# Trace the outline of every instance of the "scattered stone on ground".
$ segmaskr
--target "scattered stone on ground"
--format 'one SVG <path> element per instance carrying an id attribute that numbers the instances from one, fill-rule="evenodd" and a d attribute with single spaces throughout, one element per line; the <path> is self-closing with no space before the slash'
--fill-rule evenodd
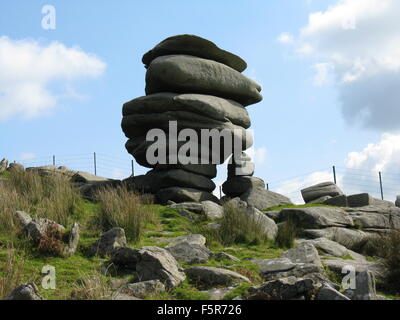
<path id="1" fill-rule="evenodd" d="M 149 281 L 145 281 L 127 284 L 124 286 L 119 290 L 121 293 L 136 297 L 142 299 L 146 297 L 147 296 L 156 295 L 165 291 L 166 291 L 166 288 L 163 283 L 158 280 L 147 280 Z"/>
<path id="2" fill-rule="evenodd" d="M 122 247 L 126 247 L 127 242 L 124 229 L 120 228 L 113 228 L 103 234 L 89 249 L 89 253 L 93 255 L 108 256 L 112 254 L 115 250 Z"/>
<path id="3" fill-rule="evenodd" d="M 185 269 L 185 272 L 195 285 L 206 286 L 208 287 L 213 286 L 220 286 L 229 285 L 238 282 L 245 282 L 250 283 L 250 280 L 246 277 L 240 274 L 233 271 L 228 270 L 214 267 L 201 266 L 198 266 Z"/>
<path id="4" fill-rule="evenodd" d="M 5 299 L 6 300 L 45 300 L 40 294 L 38 289 L 36 285 L 33 283 L 27 283 L 19 286 L 12 291 Z"/>

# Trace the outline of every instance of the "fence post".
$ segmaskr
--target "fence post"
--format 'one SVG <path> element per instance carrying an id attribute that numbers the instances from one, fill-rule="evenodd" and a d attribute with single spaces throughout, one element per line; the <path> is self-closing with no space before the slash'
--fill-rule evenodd
<path id="1" fill-rule="evenodd" d="M 96 152 L 94 152 L 94 172 L 97 177 L 97 165 L 96 156 Z"/>
<path id="2" fill-rule="evenodd" d="M 336 172 L 336 168 L 337 167 L 333 166 L 333 173 L 334 179 L 334 183 L 337 184 Z"/>
<path id="3" fill-rule="evenodd" d="M 54 167 L 56 162 L 55 159 L 55 155 L 53 155 L 53 165 Z"/>
<path id="4" fill-rule="evenodd" d="M 268 184 L 267 182 L 266 187 L 269 192 L 269 183 Z"/>
<path id="5" fill-rule="evenodd" d="M 222 186 L 219 186 L 219 188 L 220 200 L 222 197 Z"/>
<path id="6" fill-rule="evenodd" d="M 132 159 L 131 161 L 132 175 L 131 175 L 133 178 L 134 174 L 134 162 Z"/>
<path id="7" fill-rule="evenodd" d="M 382 179 L 382 175 L 380 171 L 379 173 L 379 177 L 380 187 L 381 195 L 381 199 L 384 200 L 383 188 Z"/>

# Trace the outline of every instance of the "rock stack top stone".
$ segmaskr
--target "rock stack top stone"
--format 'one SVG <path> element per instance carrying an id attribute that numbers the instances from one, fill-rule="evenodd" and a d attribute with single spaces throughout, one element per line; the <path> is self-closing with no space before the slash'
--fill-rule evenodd
<path id="1" fill-rule="evenodd" d="M 185 54 L 216 61 L 224 64 L 242 73 L 247 67 L 247 65 L 245 61 L 239 57 L 231 53 L 221 49 L 215 44 L 210 41 L 195 35 L 184 34 L 170 37 L 164 40 L 143 56 L 142 60 L 147 68 L 153 60 L 161 56 L 175 54 Z"/>
<path id="2" fill-rule="evenodd" d="M 214 61 L 187 55 L 169 55 L 156 58 L 149 66 L 146 75 L 146 95 L 162 92 L 195 93 L 214 95 L 220 97 L 234 100 L 245 106 L 262 101 L 261 90 L 261 86 L 254 81 L 248 78 L 237 71 L 223 64 Z"/>

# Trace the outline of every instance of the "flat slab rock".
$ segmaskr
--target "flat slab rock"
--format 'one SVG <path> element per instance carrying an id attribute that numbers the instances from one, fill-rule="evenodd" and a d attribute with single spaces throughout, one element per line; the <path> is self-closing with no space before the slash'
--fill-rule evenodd
<path id="1" fill-rule="evenodd" d="M 337 185 L 332 182 L 324 182 L 301 190 L 302 195 L 305 202 L 306 203 L 308 203 L 319 198 L 326 196 L 334 197 L 337 196 L 342 195 L 343 193 L 337 186 Z"/>
<path id="2" fill-rule="evenodd" d="M 303 231 L 304 236 L 312 239 L 319 238 L 323 237 L 336 242 L 346 247 L 347 248 L 351 248 L 363 241 L 368 235 L 365 231 L 344 228 L 334 227 L 330 228 L 320 229 L 308 229 Z"/>
<path id="3" fill-rule="evenodd" d="M 251 287 L 248 292 L 249 296 L 248 297 L 249 300 L 296 300 L 305 296 L 309 296 L 311 292 L 314 288 L 313 280 L 309 279 L 305 279 L 293 277 L 286 278 L 281 278 L 283 279 L 269 281 L 259 286 L 255 287 Z"/>
<path id="4" fill-rule="evenodd" d="M 121 293 L 136 297 L 142 299 L 146 297 L 146 296 L 153 295 L 166 291 L 166 288 L 163 283 L 158 280 L 147 280 L 149 281 L 145 281 L 133 283 L 128 284 L 121 288 L 120 291 Z"/>
<path id="5" fill-rule="evenodd" d="M 249 205 L 254 207 L 261 211 L 271 207 L 283 205 L 288 204 L 292 204 L 290 199 L 280 194 L 260 188 L 252 188 L 240 195 L 240 199 L 245 202 Z"/>
<path id="6" fill-rule="evenodd" d="M 189 188 L 172 187 L 170 188 L 162 189 L 157 192 L 156 196 L 158 200 L 162 203 L 166 203 L 170 200 L 177 203 L 186 202 L 194 202 L 211 201 L 219 204 L 219 199 L 211 193 L 195 189 Z"/>
<path id="7" fill-rule="evenodd" d="M 306 208 L 296 208 L 284 209 L 280 212 L 279 217 L 279 221 L 285 221 L 290 219 L 294 221 L 299 227 L 312 229 L 315 228 L 342 227 L 351 227 L 354 225 L 353 221 L 351 217 L 347 212 L 340 208 L 331 207 L 310 207 Z"/>
<path id="8" fill-rule="evenodd" d="M 348 260 L 337 258 L 336 259 L 322 260 L 323 264 L 329 268 L 329 269 L 338 274 L 343 275 L 342 270 L 348 269 L 349 267 L 355 269 L 356 273 L 367 271 L 369 271 L 377 278 L 381 277 L 383 273 L 383 269 L 382 265 L 378 262 L 362 261 Z"/>
<path id="9" fill-rule="evenodd" d="M 199 244 L 195 244 L 186 242 L 181 242 L 175 245 L 166 247 L 166 248 L 177 261 L 190 264 L 197 263 L 204 263 L 208 261 L 210 257 L 211 253 L 209 249 L 203 245 Z"/>
<path id="10" fill-rule="evenodd" d="M 242 73 L 246 69 L 247 65 L 245 61 L 236 55 L 219 48 L 216 44 L 208 40 L 195 35 L 186 34 L 169 37 L 158 44 L 143 56 L 142 61 L 147 66 L 156 58 L 163 55 L 180 54 L 185 54 L 199 57 L 201 58 L 213 60 L 224 64 Z"/>
<path id="11" fill-rule="evenodd" d="M 218 286 L 229 285 L 233 283 L 240 282 L 245 282 L 250 283 L 250 280 L 246 277 L 238 273 L 228 270 L 219 268 L 203 266 L 199 266 L 197 267 L 193 267 L 185 269 L 186 275 L 190 278 L 196 283 L 207 286 Z"/>
<path id="12" fill-rule="evenodd" d="M 170 55 L 166 56 L 161 56 L 153 60 L 148 69 L 146 75 L 146 95 L 162 92 L 193 93 L 213 95 L 224 98 L 234 100 L 245 106 L 253 104 L 261 101 L 262 97 L 260 93 L 261 89 L 260 85 L 233 69 L 223 64 L 217 62 L 188 55 Z"/>

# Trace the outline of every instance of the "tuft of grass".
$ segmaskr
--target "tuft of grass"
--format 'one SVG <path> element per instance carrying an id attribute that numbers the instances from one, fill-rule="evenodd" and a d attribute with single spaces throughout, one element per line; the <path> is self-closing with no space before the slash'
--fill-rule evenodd
<path id="1" fill-rule="evenodd" d="M 292 219 L 288 219 L 288 220 L 278 225 L 278 232 L 275 241 L 275 245 L 279 248 L 286 248 L 288 249 L 293 247 L 295 242 L 296 237 L 300 235 L 300 231 L 297 225 Z"/>
<path id="2" fill-rule="evenodd" d="M 5 276 L 0 277 L 0 300 L 4 299 L 4 298 L 10 294 L 13 289 L 14 289 L 22 283 L 22 275 L 23 265 L 25 261 L 17 257 L 15 250 L 16 249 L 10 248 L 6 251 L 4 259 L 4 263 L 0 269 L 0 274 L 3 274 Z"/>
<path id="3" fill-rule="evenodd" d="M 123 187 L 113 188 L 107 188 L 100 190 L 96 193 L 96 199 L 99 204 L 98 214 L 92 217 L 92 224 L 97 227 L 102 231 L 107 231 L 114 227 L 119 227 L 123 228 L 128 239 L 136 243 L 142 239 L 144 232 L 146 226 L 150 224 L 158 224 L 157 213 L 152 206 L 144 203 L 143 202 L 139 194 L 129 191 L 124 185 Z"/>
<path id="4" fill-rule="evenodd" d="M 383 251 L 384 257 L 382 262 L 385 270 L 383 279 L 385 288 L 386 286 L 389 292 L 397 295 L 400 294 L 400 231 L 396 230 L 392 230 L 389 234 L 385 235 L 381 240 L 383 244 Z"/>
<path id="5" fill-rule="evenodd" d="M 70 295 L 70 300 L 111 300 L 111 296 L 110 289 L 105 278 L 101 276 L 97 275 L 83 275 L 82 278 L 72 291 Z"/>
<path id="6" fill-rule="evenodd" d="M 236 297 L 244 295 L 248 292 L 248 290 L 252 285 L 253 284 L 243 283 L 237 287 L 233 290 L 224 296 L 223 300 L 231 300 L 235 298 Z"/>
<path id="7" fill-rule="evenodd" d="M 224 204 L 224 215 L 220 222 L 221 226 L 218 230 L 208 228 L 204 225 L 196 227 L 197 231 L 207 237 L 208 243 L 219 243 L 225 246 L 242 243 L 242 244 L 257 245 L 265 244 L 269 242 L 269 240 L 265 232 L 261 223 L 256 216 L 250 215 L 246 212 L 246 209 L 237 207 L 229 203 Z"/>
<path id="8" fill-rule="evenodd" d="M 26 211 L 34 217 L 38 217 L 47 218 L 65 226 L 73 222 L 74 215 L 77 211 L 77 207 L 81 199 L 78 190 L 69 182 L 68 178 L 60 175 L 54 175 L 43 177 L 34 172 L 16 171 L 8 173 L 6 181 L 0 184 L 0 234 L 9 234 L 15 232 L 18 228 L 13 218 L 15 210 L 19 210 Z"/>

